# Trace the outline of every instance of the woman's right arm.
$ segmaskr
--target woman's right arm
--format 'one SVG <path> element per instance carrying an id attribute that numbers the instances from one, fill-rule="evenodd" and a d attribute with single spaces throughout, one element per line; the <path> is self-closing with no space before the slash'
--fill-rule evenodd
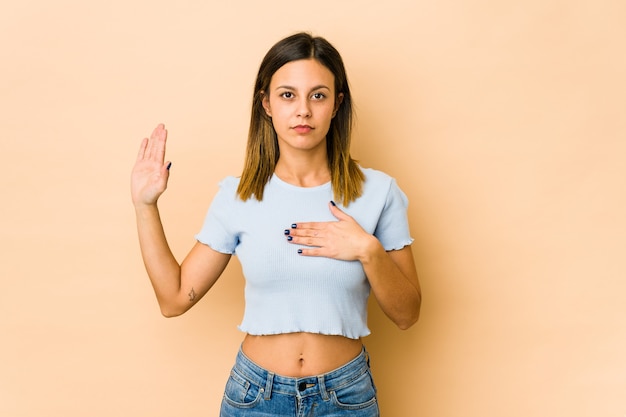
<path id="1" fill-rule="evenodd" d="M 218 252 L 203 244 L 197 242 L 183 262 L 179 264 L 169 248 L 160 217 L 157 203 L 158 199 L 167 187 L 170 163 L 164 161 L 167 132 L 161 123 L 155 129 L 150 137 L 142 141 L 137 159 L 131 177 L 131 195 L 135 209 L 140 247 L 144 263 L 156 295 L 162 314 L 167 317 L 177 316 L 187 311 L 212 287 L 226 267 L 231 255 Z"/>

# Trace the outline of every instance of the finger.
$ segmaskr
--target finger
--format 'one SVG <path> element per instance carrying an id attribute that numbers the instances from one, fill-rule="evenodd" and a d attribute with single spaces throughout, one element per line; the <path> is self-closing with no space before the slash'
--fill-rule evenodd
<path id="1" fill-rule="evenodd" d="M 305 235 L 297 235 L 291 234 L 287 236 L 286 235 L 286 239 L 289 243 L 312 247 L 320 247 L 323 241 L 321 236 Z"/>
<path id="2" fill-rule="evenodd" d="M 320 249 L 318 248 L 312 248 L 310 249 L 298 249 L 298 254 L 302 256 L 316 257 L 323 256 L 324 256 Z"/>
<path id="3" fill-rule="evenodd" d="M 146 154 L 146 159 L 156 160 L 162 162 L 164 157 L 165 151 L 165 144 L 166 132 L 163 124 L 159 124 L 153 131 L 148 142 L 148 146 Z"/>
<path id="4" fill-rule="evenodd" d="M 163 124 L 161 124 L 157 127 L 159 127 L 158 138 L 159 146 L 157 149 L 157 154 L 156 156 L 158 161 L 164 161 L 166 149 L 167 134 L 167 130 L 165 129 Z"/>
<path id="5" fill-rule="evenodd" d="M 167 181 L 169 177 L 171 165 L 171 161 L 165 162 L 161 169 L 161 173 L 162 175 L 165 179 Z"/>
<path id="6" fill-rule="evenodd" d="M 148 138 L 144 138 L 141 143 L 140 146 L 137 157 L 137 161 L 144 159 L 148 142 Z"/>
<path id="7" fill-rule="evenodd" d="M 332 201 L 330 201 L 329 204 L 329 208 L 331 212 L 337 219 L 342 220 L 347 220 L 352 219 L 351 216 L 350 216 L 345 213 Z"/>
<path id="8" fill-rule="evenodd" d="M 154 150 L 156 138 L 156 134 L 158 127 L 158 125 L 152 132 L 148 140 L 147 149 L 146 148 L 145 158 L 147 159 L 151 159 Z"/>
<path id="9" fill-rule="evenodd" d="M 327 227 L 328 223 L 336 222 L 334 220 L 327 222 L 305 222 L 295 223 L 291 225 L 291 229 L 292 233 L 298 233 L 300 232 L 305 233 L 305 231 L 318 230 L 323 230 Z"/>
<path id="10" fill-rule="evenodd" d="M 303 238 L 310 237 L 323 237 L 324 225 L 319 223 L 319 226 L 314 226 L 314 223 L 309 223 L 307 224 L 298 225 L 298 228 L 294 228 L 285 230 L 285 234 L 294 238 L 297 237 Z M 310 225 L 308 227 L 304 225 Z"/>
<path id="11" fill-rule="evenodd" d="M 315 228 L 316 223 L 310 222 L 301 222 L 299 223 L 293 223 L 291 226 L 292 233 L 297 233 L 308 229 Z"/>

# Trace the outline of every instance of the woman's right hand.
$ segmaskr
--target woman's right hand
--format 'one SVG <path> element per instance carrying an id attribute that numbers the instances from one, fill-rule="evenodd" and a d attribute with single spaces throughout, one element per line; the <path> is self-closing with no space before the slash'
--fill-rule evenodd
<path id="1" fill-rule="evenodd" d="M 167 136 L 167 132 L 163 124 L 159 124 L 154 130 L 149 138 L 143 139 L 139 151 L 136 162 L 132 171 L 131 180 L 131 195 L 134 206 L 156 204 L 157 200 L 167 187 L 167 183 L 169 176 L 169 168 L 172 163 L 164 161 Z"/>

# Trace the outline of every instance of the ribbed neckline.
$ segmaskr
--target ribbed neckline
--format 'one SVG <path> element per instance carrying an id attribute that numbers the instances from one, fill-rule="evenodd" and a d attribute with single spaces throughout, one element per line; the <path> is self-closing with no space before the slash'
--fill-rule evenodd
<path id="1" fill-rule="evenodd" d="M 309 187 L 303 187 L 292 184 L 285 181 L 280 178 L 274 173 L 270 179 L 270 182 L 274 182 L 283 187 L 288 188 L 295 190 L 302 191 L 314 191 L 328 188 L 331 186 L 331 182 L 329 181 L 323 184 L 317 186 Z"/>

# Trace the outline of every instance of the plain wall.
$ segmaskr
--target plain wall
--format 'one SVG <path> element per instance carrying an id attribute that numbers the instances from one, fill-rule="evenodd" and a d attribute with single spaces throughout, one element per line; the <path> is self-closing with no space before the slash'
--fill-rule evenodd
<path id="1" fill-rule="evenodd" d="M 287 2 L 283 1 L 37 1 L 5 2 L 0 6 L 0 234 L 0 415 L 10 417 L 61 416 L 216 416 L 224 385 L 242 336 L 236 328 L 243 310 L 241 269 L 235 259 L 210 293 L 188 314 L 176 319 L 162 319 L 139 255 L 128 180 L 140 140 L 162 121 L 171 133 L 167 157 L 173 161 L 169 188 L 160 205 L 170 245 L 180 260 L 188 252 L 222 176 L 240 174 L 247 132 L 252 85 L 262 56 L 274 42 L 300 29 L 327 37 L 343 53 L 359 113 L 352 154 L 365 166 L 378 168 L 395 177 L 410 199 L 409 215 L 424 298 L 421 321 L 408 331 L 399 331 L 372 302 L 369 322 L 374 333 L 367 338 L 384 417 L 448 417 L 521 416 L 622 417 L 626 414 L 626 302 L 626 163 L 626 4 L 621 0 L 544 1 L 424 0 Z"/>

